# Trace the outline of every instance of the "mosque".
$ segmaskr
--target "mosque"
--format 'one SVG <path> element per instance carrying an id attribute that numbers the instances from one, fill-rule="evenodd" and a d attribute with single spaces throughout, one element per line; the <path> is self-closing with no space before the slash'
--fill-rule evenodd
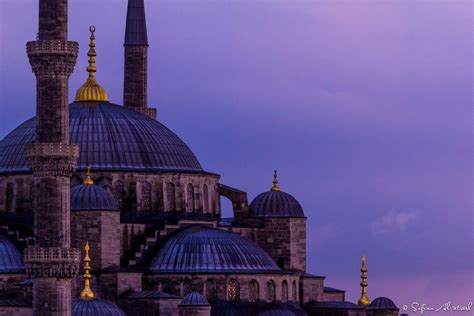
<path id="1" fill-rule="evenodd" d="M 383 297 L 370 300 L 367 293 L 367 272 L 365 256 L 362 261 L 361 299 L 356 303 L 345 301 L 345 291 L 326 286 L 326 277 L 306 273 L 306 217 L 303 208 L 294 196 L 281 190 L 276 171 L 268 189 L 249 202 L 245 191 L 220 183 L 220 175 L 205 170 L 189 147 L 174 133 L 157 119 L 156 109 L 149 107 L 147 101 L 147 64 L 148 44 L 144 0 L 128 0 L 124 47 L 124 82 L 123 105 L 109 103 L 105 89 L 99 85 L 96 76 L 95 27 L 90 27 L 88 78 L 77 91 L 74 102 L 68 105 L 68 80 L 78 56 L 78 44 L 67 39 L 67 0 L 39 0 L 39 32 L 36 40 L 27 43 L 27 54 L 37 82 L 37 116 L 27 120 L 12 131 L 0 143 L 0 315 L 162 315 L 200 316 L 235 315 L 286 316 L 297 315 L 398 315 L 399 310 L 390 299 Z M 230 199 L 233 209 L 233 218 L 221 218 L 221 197 Z"/>

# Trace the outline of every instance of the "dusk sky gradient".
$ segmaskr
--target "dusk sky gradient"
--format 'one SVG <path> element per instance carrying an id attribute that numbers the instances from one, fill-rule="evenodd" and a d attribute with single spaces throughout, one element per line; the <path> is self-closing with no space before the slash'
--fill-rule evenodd
<path id="1" fill-rule="evenodd" d="M 360 293 L 360 256 L 365 253 L 368 258 L 368 297 L 389 296 L 400 306 L 416 301 L 439 305 L 447 301 L 463 304 L 474 299 L 473 190 L 472 69 L 472 2 L 459 0 L 406 1 L 384 0 L 342 1 L 146 0 L 149 47 L 149 105 L 157 108 L 159 120 L 179 135 L 192 149 L 206 170 L 222 174 L 221 183 L 247 191 L 250 199 L 270 188 L 273 169 L 278 169 L 281 188 L 299 199 L 308 217 L 308 272 L 326 276 L 325 285 L 345 289 L 347 300 L 357 301 Z M 25 42 L 36 39 L 38 11 L 37 0 L 0 0 L 0 139 L 35 113 L 35 79 L 26 57 Z M 80 42 L 80 55 L 69 85 L 70 101 L 86 77 L 88 25 L 96 25 L 97 77 L 112 102 L 122 104 L 123 68 L 123 43 L 127 0 L 69 0 L 69 39 Z"/>

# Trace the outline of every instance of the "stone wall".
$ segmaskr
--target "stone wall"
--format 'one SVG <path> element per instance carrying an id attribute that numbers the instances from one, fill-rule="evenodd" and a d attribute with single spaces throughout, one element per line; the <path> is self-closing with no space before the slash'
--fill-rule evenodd
<path id="1" fill-rule="evenodd" d="M 300 280 L 300 289 L 301 303 L 306 303 L 312 301 L 324 301 L 324 277 L 320 277 L 312 276 L 308 277 L 304 276 Z"/>
<path id="2" fill-rule="evenodd" d="M 19 307 L 11 306 L 13 307 L 5 306 L 0 306 L 0 316 L 10 316 L 14 315 L 17 316 L 33 316 L 33 308 L 31 307 L 27 307 L 17 306 Z"/>

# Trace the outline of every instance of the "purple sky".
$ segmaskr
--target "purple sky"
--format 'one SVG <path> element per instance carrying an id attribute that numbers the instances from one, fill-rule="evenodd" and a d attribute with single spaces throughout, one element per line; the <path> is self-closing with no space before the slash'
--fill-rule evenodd
<path id="1" fill-rule="evenodd" d="M 472 143 L 472 1 L 296 1 L 146 0 L 149 38 L 149 104 L 157 108 L 159 119 L 178 134 L 194 151 L 205 169 L 222 174 L 221 182 L 248 191 L 250 199 L 271 186 L 272 170 L 279 169 L 281 187 L 300 201 L 308 217 L 308 272 L 327 276 L 326 285 L 346 289 L 348 300 L 357 301 L 359 293 L 360 257 L 364 252 L 368 255 L 369 297 L 389 296 L 400 306 L 416 301 L 437 305 L 449 301 L 463 303 L 473 299 L 473 256 Z M 25 53 L 25 42 L 34 39 L 37 31 L 37 0 L 0 0 L 0 41 L 0 138 L 35 113 L 35 81 Z M 122 103 L 124 22 L 127 0 L 70 0 L 69 38 L 80 42 L 81 54 L 70 84 L 70 98 L 85 79 L 86 52 L 90 23 L 96 26 L 98 80 L 106 89 L 112 102 Z"/>

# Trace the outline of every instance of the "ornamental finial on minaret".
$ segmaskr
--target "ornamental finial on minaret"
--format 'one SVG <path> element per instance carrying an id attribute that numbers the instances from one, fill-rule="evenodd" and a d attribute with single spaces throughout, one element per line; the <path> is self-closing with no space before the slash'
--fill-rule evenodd
<path id="1" fill-rule="evenodd" d="M 90 272 L 90 264 L 91 260 L 89 256 L 89 252 L 90 248 L 87 240 L 85 247 L 84 248 L 85 252 L 84 263 L 84 276 L 83 274 L 84 282 L 84 288 L 79 296 L 84 299 L 92 299 L 94 298 L 94 294 L 90 287 L 90 281 L 91 277 Z"/>
<path id="2" fill-rule="evenodd" d="M 359 305 L 366 306 L 370 304 L 371 302 L 367 295 L 367 285 L 368 287 L 367 278 L 367 277 L 366 256 L 364 254 L 362 257 L 362 266 L 360 271 L 362 272 L 361 277 L 362 280 L 360 284 L 362 288 L 361 296 L 358 302 Z"/>
<path id="3" fill-rule="evenodd" d="M 278 184 L 277 175 L 277 170 L 274 170 L 274 174 L 273 177 L 274 177 L 273 181 L 273 185 L 271 189 L 273 191 L 280 191 L 280 188 Z"/>
<path id="4" fill-rule="evenodd" d="M 87 71 L 89 75 L 85 83 L 77 90 L 75 100 L 77 102 L 81 102 L 85 101 L 94 102 L 101 101 L 105 102 L 109 100 L 106 92 L 97 82 L 95 78 L 95 73 L 97 70 L 95 62 L 95 58 L 97 54 L 95 50 L 95 27 L 90 25 L 89 30 L 91 34 L 89 46 L 90 48 L 87 54 L 89 57 Z"/>

